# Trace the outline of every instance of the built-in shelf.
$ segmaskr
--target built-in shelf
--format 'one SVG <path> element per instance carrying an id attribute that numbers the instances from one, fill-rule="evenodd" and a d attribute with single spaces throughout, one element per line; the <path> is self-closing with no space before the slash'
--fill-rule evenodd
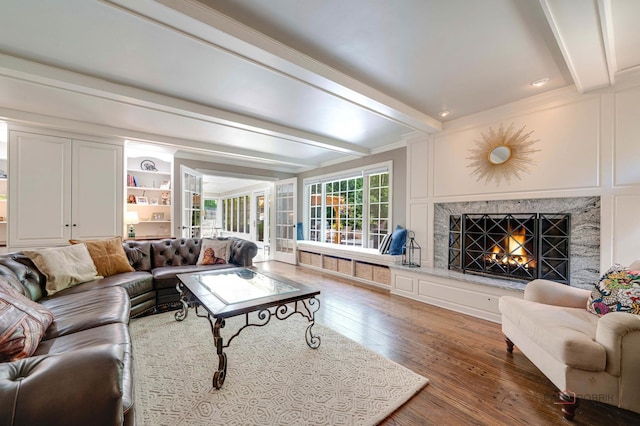
<path id="1" fill-rule="evenodd" d="M 169 188 L 146 187 L 137 186 L 128 186 L 127 189 L 130 190 L 136 190 L 153 191 L 157 191 L 169 192 L 173 191 Z"/>
<path id="2" fill-rule="evenodd" d="M 172 172 L 173 166 L 172 162 L 153 157 L 127 157 L 127 179 L 126 183 L 127 201 L 133 196 L 137 201 L 141 197 L 145 197 L 148 203 L 131 203 L 127 202 L 126 207 L 127 211 L 138 212 L 139 223 L 135 225 L 137 239 L 149 238 L 150 239 L 167 238 L 171 237 L 172 229 Z M 141 170 L 140 165 L 143 160 L 152 160 L 158 171 Z M 161 220 L 152 220 L 156 213 L 164 219 Z"/>

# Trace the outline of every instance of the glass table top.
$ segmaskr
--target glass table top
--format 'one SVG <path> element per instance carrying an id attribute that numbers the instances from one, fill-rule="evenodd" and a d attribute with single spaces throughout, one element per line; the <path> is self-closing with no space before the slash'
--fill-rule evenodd
<path id="1" fill-rule="evenodd" d="M 223 270 L 212 273 L 192 274 L 193 278 L 225 304 L 230 305 L 257 299 L 265 297 L 278 295 L 300 291 L 300 289 L 285 283 L 253 271 L 245 269 L 233 269 L 231 270 Z"/>

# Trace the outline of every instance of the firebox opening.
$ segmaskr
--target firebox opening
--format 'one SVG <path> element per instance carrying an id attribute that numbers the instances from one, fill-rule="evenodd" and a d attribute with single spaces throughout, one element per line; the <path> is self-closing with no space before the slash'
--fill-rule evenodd
<path id="1" fill-rule="evenodd" d="M 569 214 L 468 214 L 450 217 L 449 268 L 471 273 L 492 275 L 498 277 L 531 280 L 537 278 L 544 278 L 568 284 L 569 270 Z"/>

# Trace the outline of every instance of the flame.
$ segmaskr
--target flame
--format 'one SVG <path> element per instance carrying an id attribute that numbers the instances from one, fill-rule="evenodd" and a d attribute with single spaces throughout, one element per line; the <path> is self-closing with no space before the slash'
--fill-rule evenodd
<path id="1" fill-rule="evenodd" d="M 519 232 L 515 232 L 511 234 L 511 236 L 507 237 L 507 244 L 508 252 L 513 260 L 518 263 L 526 265 L 527 261 L 526 253 L 524 249 L 525 237 L 525 232 L 524 228 L 520 228 Z"/>
<path id="2" fill-rule="evenodd" d="M 510 236 L 505 237 L 504 245 L 507 249 L 505 254 L 500 246 L 496 245 L 492 248 L 492 253 L 489 257 L 489 260 L 496 263 L 509 264 L 514 265 L 519 264 L 524 266 L 524 268 L 529 268 L 529 260 L 526 255 L 526 252 L 524 247 L 526 239 L 525 228 L 520 228 L 518 231 L 512 232 Z"/>

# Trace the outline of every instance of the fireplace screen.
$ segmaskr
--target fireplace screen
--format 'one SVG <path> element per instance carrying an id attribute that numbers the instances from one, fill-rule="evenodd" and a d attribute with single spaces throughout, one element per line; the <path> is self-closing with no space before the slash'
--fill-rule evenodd
<path id="1" fill-rule="evenodd" d="M 449 268 L 465 272 L 528 280 L 542 278 L 568 284 L 569 276 L 569 258 L 570 214 L 535 214 L 467 214 L 450 216 L 449 239 Z"/>

